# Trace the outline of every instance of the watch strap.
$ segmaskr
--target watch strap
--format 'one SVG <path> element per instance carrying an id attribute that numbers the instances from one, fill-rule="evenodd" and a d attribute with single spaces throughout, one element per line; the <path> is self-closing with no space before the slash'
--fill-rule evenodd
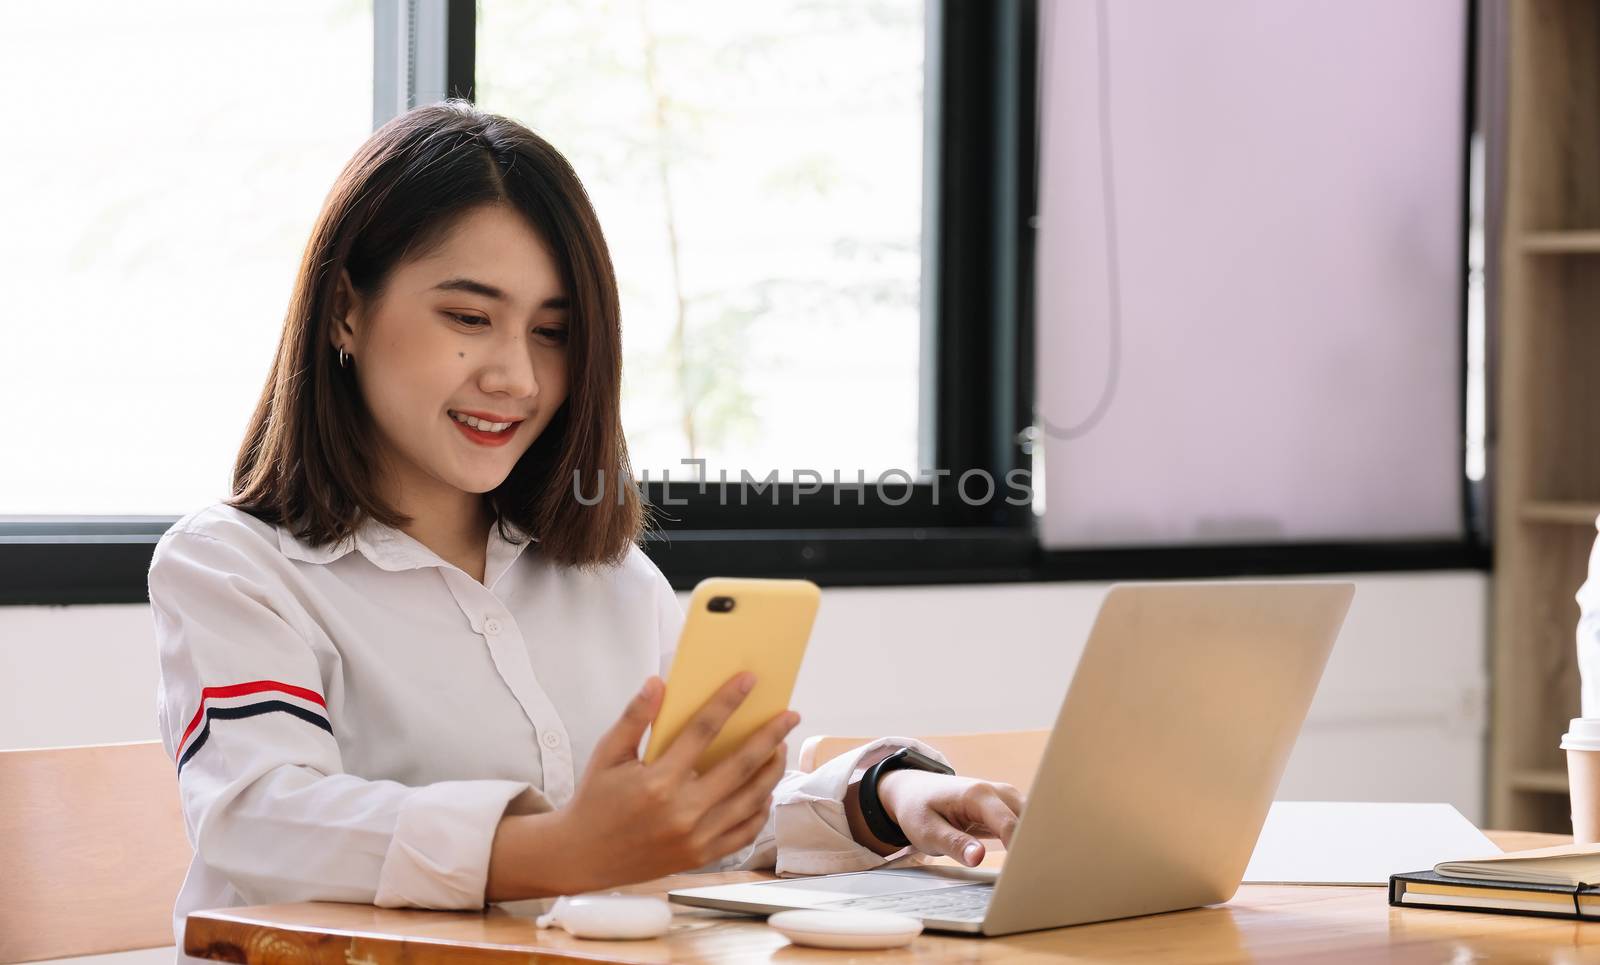
<path id="1" fill-rule="evenodd" d="M 878 794 L 878 785 L 883 775 L 899 769 L 914 769 L 953 775 L 953 769 L 911 748 L 902 747 L 867 769 L 858 785 L 858 797 L 863 819 L 872 834 L 886 844 L 902 848 L 911 844 L 902 829 L 888 814 Z"/>

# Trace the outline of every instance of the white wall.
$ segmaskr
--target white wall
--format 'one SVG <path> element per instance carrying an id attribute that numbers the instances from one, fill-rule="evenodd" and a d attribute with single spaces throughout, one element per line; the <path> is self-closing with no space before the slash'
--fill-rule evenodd
<path id="1" fill-rule="evenodd" d="M 1044 727 L 1052 722 L 1104 589 L 1104 584 L 1040 583 L 1013 585 L 828 589 L 794 703 L 804 717 L 792 746 L 809 734 L 926 733 Z M 1482 814 L 1487 578 L 1478 572 L 1359 576 L 1356 599 L 1280 792 L 1282 798 L 1449 801 L 1474 821 Z M 130 606 L 0 608 L 0 748 L 154 739 L 156 667 L 148 607 Z"/>

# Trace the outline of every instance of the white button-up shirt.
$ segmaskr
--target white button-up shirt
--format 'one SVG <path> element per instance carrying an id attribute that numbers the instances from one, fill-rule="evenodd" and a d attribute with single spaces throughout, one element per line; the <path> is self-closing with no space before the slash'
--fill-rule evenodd
<path id="1" fill-rule="evenodd" d="M 166 748 L 175 763 L 193 859 L 174 912 L 180 950 L 186 914 L 199 909 L 316 899 L 435 908 L 481 907 L 492 840 L 502 815 L 560 808 L 569 802 L 594 746 L 648 676 L 667 670 L 684 616 L 661 571 L 636 547 L 619 566 L 579 569 L 548 563 L 533 544 L 508 542 L 492 527 L 481 584 L 401 531 L 371 522 L 342 543 L 318 548 L 232 507 L 217 505 L 180 520 L 159 542 L 148 578 L 162 673 L 157 711 Z M 875 866 L 885 860 L 851 839 L 842 800 L 851 778 L 901 744 L 934 751 L 910 739 L 886 737 L 809 772 L 790 772 L 775 791 L 774 813 L 755 844 L 715 866 L 826 874 Z"/>

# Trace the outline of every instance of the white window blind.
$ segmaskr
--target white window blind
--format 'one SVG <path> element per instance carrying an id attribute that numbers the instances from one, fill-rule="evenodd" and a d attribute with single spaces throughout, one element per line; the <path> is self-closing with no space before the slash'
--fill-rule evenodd
<path id="1" fill-rule="evenodd" d="M 1055 0 L 1042 7 L 1040 206 L 1037 277 L 1038 411 L 1044 423 L 1045 542 L 1052 547 L 1457 538 L 1462 530 L 1462 322 L 1466 3 L 1456 0 L 1213 0 L 1196 4 Z"/>

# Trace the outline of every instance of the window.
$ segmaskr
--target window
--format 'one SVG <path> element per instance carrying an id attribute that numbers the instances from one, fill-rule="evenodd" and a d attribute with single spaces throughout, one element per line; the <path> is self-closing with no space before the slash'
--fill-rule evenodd
<path id="1" fill-rule="evenodd" d="M 611 246 L 624 307 L 624 417 L 636 474 L 693 481 L 703 459 L 707 477 L 777 474 L 788 482 L 798 468 L 872 479 L 889 469 L 918 470 L 925 10 L 922 0 L 876 2 L 588 0 L 492 0 L 482 4 L 477 28 L 476 102 L 528 124 L 568 156 L 591 194 Z"/>
<path id="2" fill-rule="evenodd" d="M 1039 5 L 1035 0 L 416 0 L 412 4 L 295 0 L 263 8 L 173 0 L 135 4 L 29 4 L 27 23 L 0 36 L 0 79 L 41 96 L 14 111 L 15 149 L 0 159 L 4 260 L 21 281 L 0 364 L 0 446 L 9 456 L 0 502 L 0 604 L 143 601 L 151 546 L 174 517 L 223 496 L 241 433 L 265 374 L 307 232 L 336 173 L 379 120 L 448 93 L 463 93 L 542 132 L 571 159 L 593 196 L 619 270 L 625 338 L 624 416 L 636 467 L 664 525 L 646 547 L 678 587 L 713 573 L 807 576 L 824 583 L 906 583 L 1179 576 L 1482 565 L 1481 549 L 1463 544 L 1119 549 L 1042 550 L 1030 501 L 1043 487 L 1023 471 L 1043 464 L 1034 410 L 1033 301 Z"/>
<path id="3" fill-rule="evenodd" d="M 1018 377 L 1026 300 L 1017 297 L 1027 259 L 1023 211 L 1031 192 L 1032 4 L 925 3 L 920 0 L 745 3 L 727 0 L 526 3 L 506 0 L 482 4 L 477 27 L 475 93 L 478 104 L 528 123 L 569 156 L 590 191 L 612 247 L 624 306 L 624 417 L 634 463 L 669 533 L 721 531 L 713 544 L 668 540 L 655 549 L 680 571 L 703 549 L 708 567 L 759 558 L 761 571 L 837 572 L 841 557 L 862 553 L 861 534 L 825 539 L 820 531 L 870 529 L 878 551 L 928 560 L 927 527 L 995 528 L 1013 553 L 1030 540 L 1029 482 L 1018 434 L 1031 418 L 1026 379 Z M 894 542 L 914 529 L 914 547 Z"/>
<path id="4" fill-rule="evenodd" d="M 1024 562 L 1032 544 L 1025 505 L 963 506 L 954 475 L 975 468 L 1000 479 L 1023 458 L 1017 433 L 1029 420 L 1023 300 L 1032 122 L 1032 6 L 884 0 L 874 3 L 541 3 L 426 0 L 407 6 L 301 2 L 246 13 L 199 4 L 53 6 L 0 43 L 15 89 L 74 49 L 83 68 L 61 82 L 39 140 L 71 145 L 72 130 L 53 117 L 102 117 L 119 135 L 118 165 L 68 150 L 7 159 L 8 206 L 30 230 L 7 234 L 14 261 L 40 280 L 19 318 L 68 318 L 72 349 L 41 322 L 15 326 L 3 377 L 13 412 L 34 412 L 48 395 L 49 418 L 6 418 L 0 444 L 33 457 L 0 506 L 0 602 L 105 602 L 142 599 L 149 548 L 173 517 L 223 495 L 240 433 L 261 384 L 308 228 L 335 173 L 379 119 L 446 93 L 465 93 L 540 130 L 572 158 L 593 193 L 618 257 L 628 332 L 625 416 L 638 466 L 671 534 L 649 547 L 677 583 L 692 582 L 698 568 L 749 573 L 800 572 L 837 582 L 902 582 L 905 565 L 959 561 L 939 578 L 957 579 Z M 683 459 L 704 459 L 709 487 L 690 481 Z M 964 550 L 942 537 L 951 526 L 979 540 Z M 60 372 L 81 377 L 82 393 L 60 393 Z M 69 198 L 67 213 L 43 203 L 53 194 Z"/>
<path id="5" fill-rule="evenodd" d="M 6 467 L 0 515 L 177 515 L 226 496 L 234 456 L 277 341 L 297 263 L 319 206 L 339 169 L 372 129 L 373 27 L 369 3 L 296 0 L 262 6 L 168 0 L 134 4 L 104 1 L 29 4 L 0 35 L 0 76 L 8 90 L 27 93 L 9 112 L 7 150 L 0 157 L 0 206 L 7 214 L 0 245 L 11 301 L 0 364 L 0 442 Z"/>

